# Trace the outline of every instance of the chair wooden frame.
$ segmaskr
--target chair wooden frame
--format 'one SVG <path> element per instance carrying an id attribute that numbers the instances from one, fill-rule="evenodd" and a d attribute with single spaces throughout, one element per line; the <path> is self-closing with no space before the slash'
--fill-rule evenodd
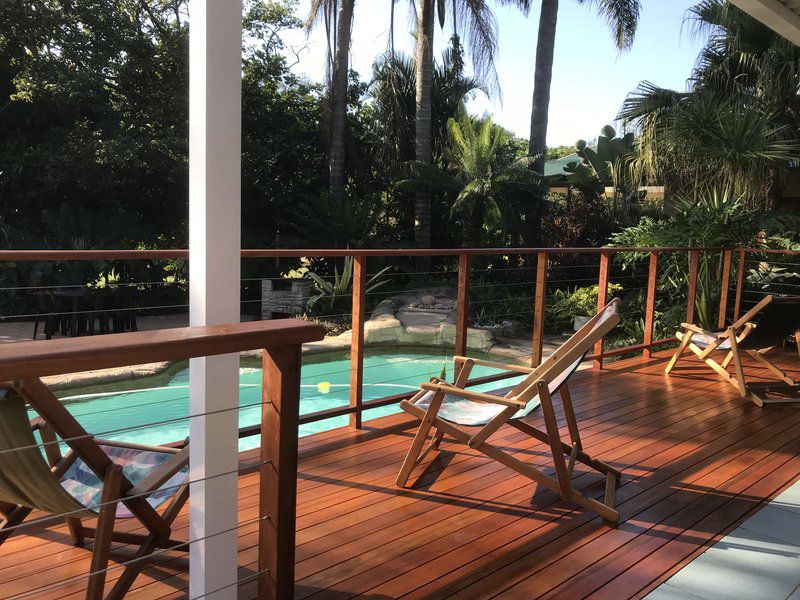
<path id="1" fill-rule="evenodd" d="M 489 457 L 557 493 L 563 498 L 595 512 L 608 521 L 615 523 L 619 521 L 619 513 L 614 507 L 614 496 L 621 477 L 620 471 L 584 452 L 568 386 L 568 377 L 553 393 L 548 385 L 577 361 L 583 359 L 595 344 L 618 324 L 620 319 L 617 311 L 620 301 L 616 299 L 594 317 L 535 369 L 456 356 L 455 360 L 457 376 L 454 383 L 450 384 L 438 378 L 422 383 L 420 392 L 400 404 L 402 409 L 418 418 L 421 422 L 396 480 L 398 486 L 405 487 L 412 471 L 431 452 L 437 450 L 445 435 Z M 556 477 L 545 475 L 542 471 L 486 441 L 506 423 L 550 446 Z M 469 400 L 500 405 L 504 409 L 473 434 L 437 416 L 447 393 Z M 477 364 L 523 373 L 527 376 L 504 396 L 465 389 L 472 369 Z M 607 476 L 603 502 L 586 496 L 572 486 L 571 480 L 577 461 Z M 545 422 L 545 432 L 513 416 L 538 394 Z M 553 403 L 554 392 L 560 396 L 569 435 L 569 444 L 562 439 Z M 433 395 L 427 410 L 416 405 L 417 401 L 431 391 Z M 607 309 L 614 313 L 595 327 Z M 427 447 L 422 449 L 432 428 L 434 433 Z"/>
<path id="2" fill-rule="evenodd" d="M 86 595 L 87 600 L 100 600 L 103 596 L 112 542 L 135 545 L 139 548 L 126 562 L 124 570 L 106 597 L 116 599 L 124 597 L 151 555 L 158 549 L 170 549 L 189 552 L 188 542 L 171 539 L 171 526 L 189 497 L 188 477 L 177 487 L 164 511 L 160 513 L 147 502 L 146 497 L 156 491 L 189 464 L 189 447 L 186 443 L 181 448 L 157 446 L 149 446 L 99 439 L 89 435 L 63 405 L 37 377 L 0 385 L 22 397 L 40 416 L 31 423 L 32 430 L 39 432 L 48 464 L 54 477 L 59 480 L 79 457 L 103 483 L 102 494 L 95 527 L 85 527 L 81 521 L 93 507 L 88 507 L 83 514 L 64 515 L 70 535 L 76 546 L 83 546 L 87 538 L 94 541 Z M 102 449 L 100 445 L 168 453 L 174 455 L 152 471 L 135 486 Z M 0 500 L 0 512 L 4 517 L 0 522 L 0 545 L 9 537 L 34 509 Z M 114 531 L 118 503 L 124 504 L 132 514 L 148 531 L 144 534 Z M 60 451 L 58 438 L 70 448 L 63 456 Z"/>
<path id="3" fill-rule="evenodd" d="M 789 402 L 800 400 L 800 396 L 791 393 L 797 382 L 790 377 L 767 358 L 766 354 L 775 346 L 759 349 L 742 349 L 738 346 L 755 330 L 756 326 L 751 320 L 775 300 L 774 296 L 768 295 L 723 331 L 717 332 L 708 331 L 689 323 L 681 323 L 682 331 L 677 332 L 676 336 L 680 343 L 664 370 L 667 375 L 671 372 L 687 350 L 691 351 L 695 356 L 712 369 L 725 381 L 733 386 L 742 398 L 749 398 L 759 406 L 770 403 Z M 742 359 L 743 354 L 751 357 L 783 382 L 779 387 L 772 384 L 748 383 Z M 713 341 L 704 348 L 693 342 L 696 335 L 702 335 Z M 768 392 L 782 390 L 790 393 L 783 398 L 771 399 L 766 396 Z M 713 358 L 713 353 L 728 350 L 721 363 Z M 796 332 L 795 338 L 800 355 L 800 332 Z M 720 348 L 725 342 L 729 342 L 729 348 Z M 733 374 L 727 369 L 733 364 Z"/>

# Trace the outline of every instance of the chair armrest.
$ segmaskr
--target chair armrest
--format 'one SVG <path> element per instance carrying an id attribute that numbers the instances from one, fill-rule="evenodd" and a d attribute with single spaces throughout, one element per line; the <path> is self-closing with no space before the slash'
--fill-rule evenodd
<path id="1" fill-rule="evenodd" d="M 459 356 L 455 356 L 454 359 L 456 363 L 463 362 L 467 360 L 471 361 L 476 365 L 477 365 L 500 369 L 527 374 L 531 373 L 534 369 L 526 366 L 507 363 L 503 363 Z"/>
<path id="2" fill-rule="evenodd" d="M 175 454 L 180 453 L 180 448 L 176 448 L 171 446 L 145 445 L 122 441 L 95 438 L 95 440 L 98 444 L 113 447 L 125 448 L 137 450 Z"/>
<path id="3" fill-rule="evenodd" d="M 703 329 L 695 325 L 688 323 L 682 323 L 681 327 L 688 331 L 695 333 L 706 335 L 715 336 L 719 334 L 712 332 Z M 724 331 L 720 333 L 725 333 Z"/>
<path id="4" fill-rule="evenodd" d="M 147 494 L 155 491 L 188 464 L 189 460 L 189 446 L 186 446 L 167 461 L 152 471 L 140 481 L 137 485 L 130 489 L 127 495 L 132 496 L 143 494 Z"/>
<path id="5" fill-rule="evenodd" d="M 473 391 L 460 388 L 446 384 L 438 383 L 431 383 L 423 382 L 420 387 L 425 390 L 437 392 L 442 392 L 462 397 L 466 399 L 481 402 L 492 403 L 510 407 L 522 408 L 526 404 L 519 401 L 490 394 Z"/>

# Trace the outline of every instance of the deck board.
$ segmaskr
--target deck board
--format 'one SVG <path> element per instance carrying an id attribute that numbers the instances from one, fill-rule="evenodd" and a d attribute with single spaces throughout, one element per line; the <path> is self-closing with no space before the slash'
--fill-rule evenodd
<path id="1" fill-rule="evenodd" d="M 479 454 L 447 443 L 412 476 L 413 489 L 399 490 L 392 483 L 413 435 L 413 420 L 402 414 L 367 423 L 365 430 L 336 429 L 302 439 L 298 490 L 296 597 L 318 600 L 357 597 L 378 598 L 634 598 L 642 595 L 800 476 L 800 407 L 779 404 L 760 409 L 695 361 L 685 359 L 671 376 L 663 375 L 664 356 L 616 362 L 603 371 L 581 371 L 575 377 L 572 394 L 586 450 L 624 471 L 616 502 L 623 521 L 612 529 L 598 518 Z M 83 596 L 90 555 L 86 548 L 73 548 L 61 524 L 31 528 L 26 535 L 13 536 L 0 549 L 0 598 L 18 597 L 79 599 Z M 141 574 L 128 598 L 187 598 L 188 558 L 167 551 Z M 257 474 L 240 476 L 239 549 L 240 578 L 252 577 L 257 568 Z M 552 474 L 544 445 L 507 426 L 492 439 L 498 445 Z M 578 464 L 573 485 L 596 497 L 602 497 L 602 478 Z M 189 517 L 185 509 L 175 522 L 175 537 L 186 538 Z M 255 598 L 256 584 L 252 580 L 239 587 L 240 598 Z M 797 356 L 788 354 L 781 361 L 791 372 L 798 373 Z M 117 548 L 112 557 L 121 562 L 128 554 L 127 549 Z M 254 453 L 243 453 L 242 462 L 252 464 Z M 116 569 L 109 572 L 109 583 L 120 574 Z M 134 522 L 122 526 L 135 532 Z"/>

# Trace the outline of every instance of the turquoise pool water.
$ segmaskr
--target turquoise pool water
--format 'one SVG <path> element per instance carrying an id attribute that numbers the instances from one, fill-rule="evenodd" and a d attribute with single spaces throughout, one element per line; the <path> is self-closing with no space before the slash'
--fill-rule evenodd
<path id="1" fill-rule="evenodd" d="M 60 394 L 62 400 L 88 432 L 103 437 L 146 444 L 166 443 L 184 439 L 189 432 L 188 368 L 183 368 L 167 377 L 144 379 L 134 384 L 132 389 L 122 389 L 123 385 L 99 387 Z M 365 356 L 363 393 L 365 400 L 416 390 L 420 382 L 441 374 L 444 367 L 452 380 L 452 358 L 440 355 L 409 352 Z M 320 357 L 313 357 L 303 366 L 301 382 L 301 415 L 335 407 L 349 404 L 349 359 L 340 353 L 320 361 Z M 260 422 L 260 406 L 261 368 L 242 366 L 240 370 L 239 418 L 240 428 Z M 343 416 L 300 426 L 302 436 L 346 425 L 349 417 Z M 396 404 L 363 412 L 365 421 L 400 411 Z M 240 450 L 259 446 L 259 435 L 240 440 Z M 478 377 L 498 372 L 492 369 L 476 366 L 472 376 Z M 514 383 L 517 379 L 475 387 L 479 391 Z M 128 381 L 124 387 L 132 387 Z"/>

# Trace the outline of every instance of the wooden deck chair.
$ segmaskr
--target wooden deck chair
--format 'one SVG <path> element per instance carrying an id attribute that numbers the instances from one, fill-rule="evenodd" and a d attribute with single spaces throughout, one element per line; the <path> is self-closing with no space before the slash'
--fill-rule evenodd
<path id="1" fill-rule="evenodd" d="M 86 595 L 87 599 L 95 600 L 103 597 L 112 541 L 137 546 L 136 552 L 124 560 L 128 563 L 107 598 L 123 598 L 150 555 L 157 549 L 164 548 L 188 551 L 188 543 L 170 539 L 171 525 L 188 498 L 188 444 L 182 448 L 152 447 L 98 439 L 88 434 L 78 422 L 38 378 L 0 385 L 0 544 L 19 529 L 24 520 L 33 510 L 64 517 L 74 544 L 82 546 L 87 538 L 94 541 Z M 115 519 L 136 517 L 148 531 L 144 534 L 114 531 Z M 96 527 L 85 527 L 81 519 L 97 517 Z M 41 417 L 30 422 L 25 402 Z M 155 509 L 170 501 L 162 514 Z M 70 449 L 62 456 L 60 449 L 62 445 Z M 38 432 L 41 443 L 33 435 Z"/>
<path id="2" fill-rule="evenodd" d="M 749 397 L 759 406 L 771 402 L 784 402 L 800 400 L 800 392 L 795 381 L 768 359 L 766 355 L 772 349 L 781 346 L 787 338 L 794 336 L 800 353 L 800 297 L 776 297 L 769 294 L 740 318 L 723 331 L 711 332 L 687 323 L 682 324 L 683 331 L 677 332 L 676 336 L 681 342 L 664 371 L 670 373 L 687 349 L 716 372 L 727 382 L 737 389 L 741 397 Z M 770 383 L 747 383 L 746 370 L 742 362 L 743 355 L 749 355 L 783 382 L 777 385 Z M 713 352 L 726 352 L 724 359 L 719 363 L 713 356 Z M 733 375 L 727 370 L 732 363 Z M 775 400 L 769 395 L 777 395 Z"/>
<path id="3" fill-rule="evenodd" d="M 608 521 L 617 522 L 620 514 L 614 509 L 614 494 L 621 475 L 618 470 L 588 455 L 583 449 L 568 387 L 568 380 L 595 344 L 619 323 L 619 299 L 615 299 L 596 315 L 539 366 L 535 368 L 507 365 L 463 357 L 454 358 L 459 369 L 454 385 L 437 378 L 422 384 L 420 392 L 410 399 L 401 403 L 402 409 L 422 420 L 396 481 L 398 486 L 405 487 L 412 471 L 429 452 L 437 450 L 445 434 L 558 493 L 564 498 L 595 512 Z M 556 477 L 547 476 L 539 469 L 513 456 L 487 441 L 506 423 L 549 445 L 552 454 Z M 464 389 L 473 365 L 497 367 L 526 374 L 523 380 L 515 386 L 486 393 Z M 606 475 L 605 496 L 603 502 L 587 497 L 572 486 L 571 479 L 577 461 Z M 557 392 L 560 396 L 571 444 L 562 441 L 552 399 Z M 546 430 L 537 429 L 523 420 L 541 404 Z M 435 431 L 428 447 L 422 450 L 432 427 Z M 462 427 L 478 427 L 477 433 L 469 433 Z"/>

